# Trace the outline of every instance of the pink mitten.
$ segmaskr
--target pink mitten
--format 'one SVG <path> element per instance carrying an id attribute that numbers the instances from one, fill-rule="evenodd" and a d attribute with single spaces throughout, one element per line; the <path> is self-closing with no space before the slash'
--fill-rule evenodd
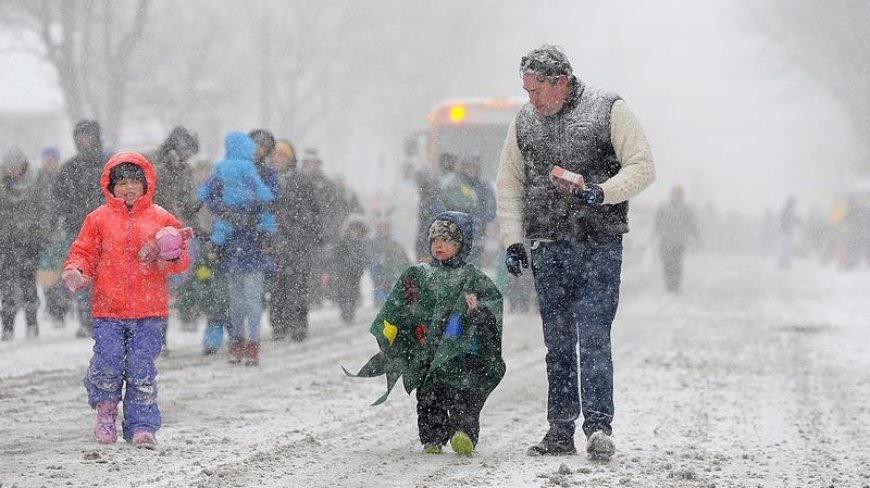
<path id="1" fill-rule="evenodd" d="M 81 271 L 75 268 L 69 268 L 64 270 L 61 276 L 61 280 L 63 284 L 69 291 L 74 293 L 86 285 L 86 281 Z"/>
<path id="2" fill-rule="evenodd" d="M 168 226 L 160 229 L 156 235 L 156 242 L 159 249 L 160 258 L 167 261 L 178 259 L 181 255 L 181 246 L 183 241 L 183 237 L 179 230 L 174 227 Z"/>

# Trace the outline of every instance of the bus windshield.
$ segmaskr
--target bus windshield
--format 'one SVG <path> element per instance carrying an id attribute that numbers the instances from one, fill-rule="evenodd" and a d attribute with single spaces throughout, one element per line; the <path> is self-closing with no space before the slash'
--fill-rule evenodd
<path id="1" fill-rule="evenodd" d="M 461 160 L 465 157 L 476 156 L 480 157 L 482 177 L 486 180 L 494 181 L 500 156 L 508 127 L 524 100 L 518 99 L 489 99 L 471 99 L 448 101 L 437 106 L 429 115 L 430 127 L 428 138 L 428 152 L 427 156 L 429 167 L 434 169 L 439 155 L 451 152 Z"/>

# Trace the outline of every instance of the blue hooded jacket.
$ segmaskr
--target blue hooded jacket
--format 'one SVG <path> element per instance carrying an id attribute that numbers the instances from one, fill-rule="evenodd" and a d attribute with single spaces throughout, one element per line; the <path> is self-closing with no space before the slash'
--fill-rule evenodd
<path id="1" fill-rule="evenodd" d="M 216 186 L 220 188 L 220 201 L 228 207 L 251 205 L 257 203 L 270 203 L 273 199 L 273 194 L 259 176 L 253 162 L 253 158 L 256 148 L 254 141 L 244 133 L 234 131 L 227 134 L 224 141 L 225 147 L 225 157 L 217 162 L 213 171 L 207 181 L 202 184 L 198 190 L 197 197 L 199 201 L 207 201 L 213 197 Z"/>
<path id="2" fill-rule="evenodd" d="M 446 261 L 439 261 L 433 257 L 432 266 L 458 267 L 463 265 L 471 252 L 473 245 L 474 235 L 472 217 L 466 213 L 454 211 L 445 211 L 436 215 L 433 221 L 444 220 L 451 222 L 456 225 L 463 237 L 461 249 L 455 256 Z M 430 254 L 431 252 L 431 244 L 430 246 Z"/>

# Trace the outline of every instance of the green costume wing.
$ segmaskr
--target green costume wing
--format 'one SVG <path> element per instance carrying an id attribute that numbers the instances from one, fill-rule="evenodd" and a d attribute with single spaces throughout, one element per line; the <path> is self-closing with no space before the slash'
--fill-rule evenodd
<path id="1" fill-rule="evenodd" d="M 373 377 L 385 374 L 387 378 L 387 392 L 374 403 L 374 406 L 385 401 L 399 377 L 403 377 L 404 388 L 409 393 L 421 385 L 426 375 L 427 365 L 430 361 L 428 348 L 421 347 L 416 334 L 424 335 L 419 332 L 415 333 L 417 327 L 427 328 L 435 306 L 435 297 L 429 283 L 429 265 L 418 265 L 407 268 L 397 280 L 370 328 L 370 332 L 376 339 L 380 352 L 371 358 L 357 374 L 345 373 L 354 377 Z"/>
<path id="2" fill-rule="evenodd" d="M 356 374 L 344 373 L 354 377 L 371 377 L 386 375 L 388 389 L 373 405 L 384 403 L 400 376 L 407 394 L 426 383 L 442 381 L 460 388 L 481 390 L 485 398 L 503 378 L 505 369 L 501 354 L 502 296 L 488 277 L 471 265 L 454 268 L 434 268 L 424 264 L 411 267 L 405 270 L 394 285 L 383 306 L 371 326 L 370 331 L 377 341 L 380 349 Z M 474 312 L 467 312 L 466 293 L 476 293 L 481 308 Z"/>

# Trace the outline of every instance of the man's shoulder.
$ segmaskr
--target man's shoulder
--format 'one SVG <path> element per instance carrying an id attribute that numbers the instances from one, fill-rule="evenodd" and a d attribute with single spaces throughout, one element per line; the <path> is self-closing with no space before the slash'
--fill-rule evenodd
<path id="1" fill-rule="evenodd" d="M 590 98 L 610 100 L 612 102 L 622 98 L 619 94 L 614 91 L 594 85 L 583 83 L 580 92 L 574 95 L 583 98 Z"/>

